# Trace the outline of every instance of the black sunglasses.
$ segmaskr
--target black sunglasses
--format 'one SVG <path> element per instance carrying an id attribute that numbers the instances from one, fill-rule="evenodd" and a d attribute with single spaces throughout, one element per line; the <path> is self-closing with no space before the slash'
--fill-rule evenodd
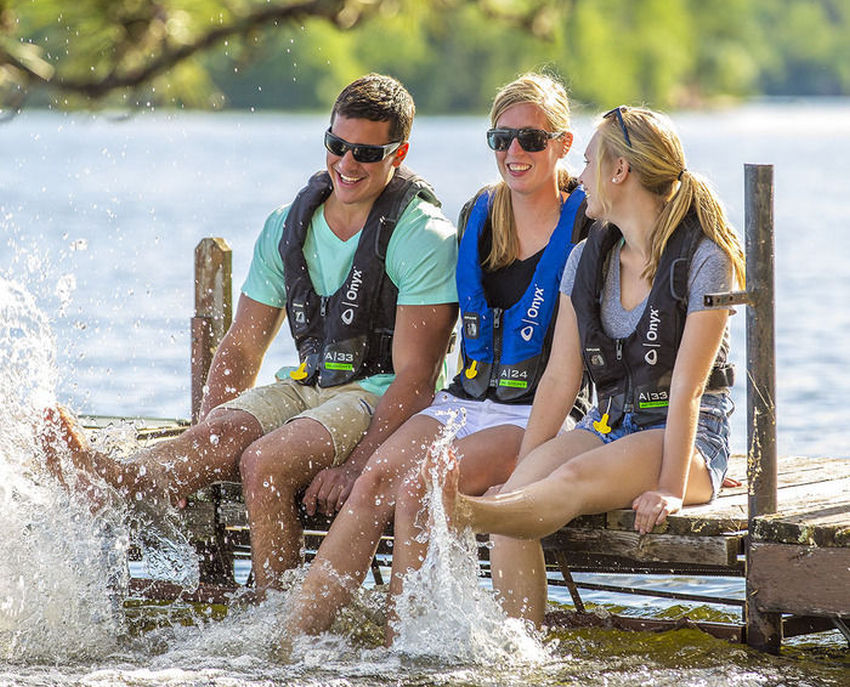
<path id="1" fill-rule="evenodd" d="M 619 106 L 606 113 L 602 118 L 606 119 L 615 114 L 621 130 L 626 144 L 629 148 L 632 148 L 632 144 L 630 138 L 626 125 L 623 118 L 621 110 L 625 108 L 625 106 Z"/>
<path id="2" fill-rule="evenodd" d="M 324 140 L 324 144 L 327 150 L 332 154 L 336 156 L 342 157 L 350 150 L 354 159 L 358 162 L 363 163 L 372 163 L 379 162 L 383 160 L 398 149 L 402 143 L 401 141 L 393 142 L 382 145 L 360 144 L 351 143 L 335 135 L 328 129 L 325 133 Z"/>
<path id="3" fill-rule="evenodd" d="M 499 152 L 507 150 L 516 137 L 521 148 L 527 152 L 539 152 L 546 148 L 550 139 L 557 138 L 563 135 L 563 132 L 551 132 L 534 128 L 492 128 L 487 131 L 487 144 L 493 150 Z"/>

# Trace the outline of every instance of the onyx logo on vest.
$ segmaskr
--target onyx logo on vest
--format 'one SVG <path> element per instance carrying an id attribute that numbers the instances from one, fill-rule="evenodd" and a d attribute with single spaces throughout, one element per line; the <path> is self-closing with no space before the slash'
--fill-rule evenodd
<path id="1" fill-rule="evenodd" d="M 540 317 L 539 308 L 543 304 L 545 295 L 545 290 L 535 284 L 534 289 L 534 295 L 531 304 L 526 312 L 526 319 L 521 320 L 528 325 L 520 330 L 520 334 L 525 341 L 530 341 L 534 333 L 534 328 L 539 325 L 538 317 Z"/>
<path id="2" fill-rule="evenodd" d="M 352 271 L 352 276 L 351 281 L 346 290 L 345 297 L 348 302 L 343 301 L 343 305 L 348 307 L 341 313 L 341 320 L 348 326 L 352 323 L 354 316 L 354 309 L 360 306 L 356 303 L 359 293 L 359 289 L 362 282 L 362 270 L 355 268 Z"/>
<path id="3" fill-rule="evenodd" d="M 642 345 L 648 348 L 644 356 L 644 360 L 650 365 L 656 365 L 658 358 L 658 349 L 661 345 L 658 342 L 658 329 L 661 321 L 660 308 L 654 307 L 650 304 L 649 306 L 650 312 L 649 325 L 645 335 L 645 340 Z"/>
<path id="4" fill-rule="evenodd" d="M 464 337 L 468 339 L 477 339 L 480 331 L 479 322 L 479 315 L 476 313 L 464 313 L 463 316 Z"/>
<path id="5" fill-rule="evenodd" d="M 300 324 L 305 324 L 306 322 L 305 304 L 301 302 L 293 302 L 292 307 L 295 317 L 294 316 L 295 323 Z"/>

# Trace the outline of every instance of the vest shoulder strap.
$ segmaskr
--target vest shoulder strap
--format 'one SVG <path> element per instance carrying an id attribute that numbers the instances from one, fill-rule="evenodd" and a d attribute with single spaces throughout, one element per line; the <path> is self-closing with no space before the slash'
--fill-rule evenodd
<path id="1" fill-rule="evenodd" d="M 591 227 L 599 222 L 590 218 L 586 215 L 587 201 L 586 196 L 580 205 L 577 209 L 573 226 L 572 243 L 576 244 L 585 239 L 589 234 Z"/>
<path id="2" fill-rule="evenodd" d="M 389 241 L 399 218 L 414 198 L 419 197 L 436 207 L 441 207 L 441 203 L 437 197 L 433 187 L 424 179 L 405 166 L 400 166 L 373 206 L 366 224 L 369 225 L 373 217 L 377 217 L 378 225 L 375 241 L 375 253 L 380 260 L 385 261 Z"/>
<path id="3" fill-rule="evenodd" d="M 464 204 L 459 214 L 457 226 L 458 243 L 462 239 L 463 235 L 467 228 L 471 213 L 476 204 L 482 195 L 490 193 L 492 190 L 492 186 L 487 186 L 478 190 L 474 196 Z"/>

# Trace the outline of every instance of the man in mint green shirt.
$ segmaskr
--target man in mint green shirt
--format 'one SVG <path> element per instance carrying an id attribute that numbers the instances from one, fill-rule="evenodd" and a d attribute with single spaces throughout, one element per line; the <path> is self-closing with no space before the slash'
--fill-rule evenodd
<path id="1" fill-rule="evenodd" d="M 429 186 L 403 166 L 415 107 L 411 96 L 397 80 L 372 73 L 348 85 L 337 98 L 325 136 L 326 170 L 313 176 L 292 203 L 272 213 L 258 239 L 233 322 L 216 353 L 208 376 L 200 422 L 178 437 L 119 463 L 89 449 L 63 412 L 59 414 L 60 434 L 71 449 L 76 466 L 94 471 L 131 500 L 164 498 L 177 505 L 198 489 L 218 481 L 242 481 L 251 532 L 253 573 L 258 590 L 277 584 L 283 571 L 300 564 L 303 535 L 296 500 L 301 491 L 307 512 L 335 513 L 342 505 L 370 455 L 403 421 L 430 404 L 458 310 L 454 274 L 457 252 L 456 230 L 443 216 Z M 254 387 L 262 360 L 285 320 L 299 352 L 299 365 L 279 371 L 274 384 Z"/>

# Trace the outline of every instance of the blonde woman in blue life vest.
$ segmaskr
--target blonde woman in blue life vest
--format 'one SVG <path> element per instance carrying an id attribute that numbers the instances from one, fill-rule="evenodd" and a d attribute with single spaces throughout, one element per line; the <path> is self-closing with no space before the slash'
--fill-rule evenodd
<path id="1" fill-rule="evenodd" d="M 430 406 L 406 422 L 371 457 L 322 544 L 288 616 L 286 626 L 289 634 L 316 634 L 329 628 L 338 609 L 345 604 L 365 577 L 382 532 L 393 521 L 394 540 L 387 642 L 392 642 L 393 599 L 403 590 L 405 572 L 420 568 L 427 546 L 427 518 L 419 517 L 425 488 L 419 470 L 427 449 L 449 423 L 463 420 L 451 445 L 459 458 L 459 490 L 477 496 L 506 481 L 514 469 L 534 396 L 548 360 L 564 265 L 575 243 L 586 235 L 590 222 L 585 213 L 584 193 L 561 165 L 571 146 L 568 99 L 563 86 L 546 76 L 528 73 L 501 89 L 493 102 L 488 138 L 502 181 L 479 192 L 463 209 L 459 225 L 462 232 L 457 269 L 457 285 L 461 315 L 463 367 L 447 389 L 438 393 Z M 558 423 L 575 424 L 565 408 Z M 576 405 L 574 417 L 580 419 L 586 406 Z"/>
<path id="2" fill-rule="evenodd" d="M 703 294 L 729 290 L 734 277 L 743 286 L 744 254 L 715 194 L 701 177 L 688 170 L 680 141 L 666 117 L 646 109 L 619 107 L 604 115 L 585 151 L 586 166 L 579 178 L 587 195 L 587 215 L 600 221 L 570 255 L 563 277 L 557 326 L 549 363 L 540 383 L 515 470 L 496 496 L 474 497 L 463 491 L 462 471 L 451 457 L 444 499 L 454 527 L 493 535 L 493 578 L 508 614 L 542 624 L 548 590 L 540 538 L 556 531 L 577 516 L 630 507 L 635 511 L 635 530 L 644 534 L 686 505 L 710 501 L 721 486 L 728 458 L 731 369 L 727 364 L 729 309 L 706 309 Z M 578 392 L 584 371 L 588 372 L 596 388 L 597 404 L 572 431 L 558 434 Z"/>

